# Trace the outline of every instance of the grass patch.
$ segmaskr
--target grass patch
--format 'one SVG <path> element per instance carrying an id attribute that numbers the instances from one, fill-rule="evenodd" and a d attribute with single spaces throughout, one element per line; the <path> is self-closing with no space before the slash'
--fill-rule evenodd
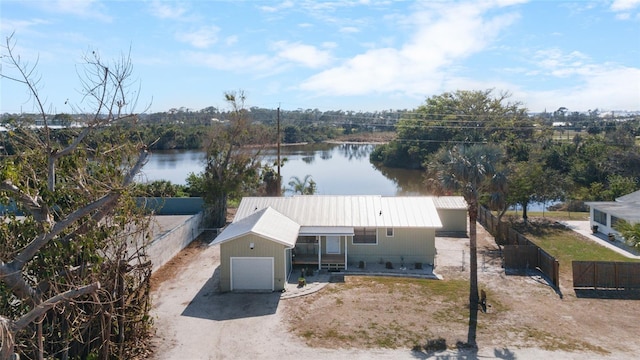
<path id="1" fill-rule="evenodd" d="M 553 256 L 557 258 L 561 263 L 569 263 L 574 260 L 579 261 L 634 261 L 608 248 L 586 238 L 568 229 L 551 229 L 541 234 L 523 234 Z"/>
<path id="2" fill-rule="evenodd" d="M 443 330 L 435 326 L 429 319 L 437 317 L 446 323 L 455 323 L 454 327 L 465 330 L 468 319 L 468 290 L 469 285 L 467 280 L 455 279 L 445 281 L 409 278 L 366 276 L 348 276 L 344 283 L 332 284 L 316 296 L 308 297 L 309 302 L 303 301 L 303 309 L 315 308 L 315 311 L 301 310 L 302 316 L 291 316 L 293 330 L 310 344 L 323 347 L 357 346 L 366 347 L 389 348 L 410 347 L 434 332 L 438 333 Z M 346 318 L 340 314 L 348 311 Z"/>
<path id="3" fill-rule="evenodd" d="M 529 218 L 549 218 L 554 219 L 558 221 L 589 221 L 589 212 L 578 212 L 556 211 L 528 211 L 527 213 Z M 504 216 L 512 216 L 518 218 L 522 218 L 522 211 L 507 211 Z"/>
<path id="4" fill-rule="evenodd" d="M 572 277 L 571 261 L 607 261 L 630 262 L 640 262 L 640 260 L 629 258 L 582 236 L 569 229 L 554 228 L 532 233 L 523 232 L 524 235 L 558 260 L 560 264 L 560 273 L 565 277 Z"/>

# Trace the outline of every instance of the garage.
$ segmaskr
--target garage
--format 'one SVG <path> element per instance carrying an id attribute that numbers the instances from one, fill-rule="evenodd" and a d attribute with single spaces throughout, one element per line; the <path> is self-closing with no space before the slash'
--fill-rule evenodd
<path id="1" fill-rule="evenodd" d="M 274 257 L 232 257 L 230 262 L 231 268 L 231 291 L 274 291 Z"/>

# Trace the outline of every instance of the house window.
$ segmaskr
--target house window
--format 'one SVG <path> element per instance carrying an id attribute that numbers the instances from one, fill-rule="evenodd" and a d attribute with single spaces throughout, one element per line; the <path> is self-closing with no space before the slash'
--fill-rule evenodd
<path id="1" fill-rule="evenodd" d="M 375 228 L 354 228 L 354 234 L 352 242 L 354 244 L 377 244 L 377 236 Z"/>
<path id="2" fill-rule="evenodd" d="M 594 221 L 604 225 L 606 226 L 607 222 L 607 214 L 604 212 L 594 209 L 593 213 L 594 215 Z"/>
<path id="3" fill-rule="evenodd" d="M 317 245 L 318 240 L 316 236 L 299 236 L 297 242 L 298 243 L 304 243 L 311 244 L 316 243 Z"/>
<path id="4" fill-rule="evenodd" d="M 620 219 L 619 218 L 615 216 L 611 216 L 611 228 L 614 228 L 616 224 Z"/>
<path id="5" fill-rule="evenodd" d="M 386 228 L 386 236 L 389 237 L 393 237 L 394 235 L 394 229 L 392 228 Z"/>

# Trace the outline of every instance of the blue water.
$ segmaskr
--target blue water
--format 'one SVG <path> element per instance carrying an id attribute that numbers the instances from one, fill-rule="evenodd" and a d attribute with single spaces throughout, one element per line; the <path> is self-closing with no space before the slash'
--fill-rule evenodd
<path id="1" fill-rule="evenodd" d="M 317 186 L 317 194 L 326 195 L 369 195 L 373 194 L 389 196 L 426 194 L 422 185 L 422 175 L 421 171 L 383 168 L 379 169 L 370 163 L 369 156 L 375 146 L 368 144 L 317 144 L 313 145 L 286 146 L 281 148 L 281 158 L 286 160 L 281 169 L 283 187 L 287 188 L 293 176 L 303 180 L 306 175 L 311 175 Z M 168 180 L 175 184 L 185 184 L 188 173 L 199 173 L 203 171 L 205 155 L 203 151 L 155 151 L 136 180 L 143 183 L 158 180 Z M 277 156 L 277 149 L 267 149 L 263 154 L 263 163 L 273 164 Z"/>

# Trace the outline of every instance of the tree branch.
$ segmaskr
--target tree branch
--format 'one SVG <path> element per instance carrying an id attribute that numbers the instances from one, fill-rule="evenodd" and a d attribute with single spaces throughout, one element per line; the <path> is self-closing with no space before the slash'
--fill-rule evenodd
<path id="1" fill-rule="evenodd" d="M 25 209 L 29 211 L 38 222 L 47 220 L 46 211 L 38 202 L 37 199 L 25 193 L 16 186 L 9 180 L 5 180 L 0 183 L 0 191 L 5 191 L 15 195 L 10 197 L 23 205 Z"/>
<path id="2" fill-rule="evenodd" d="M 40 316 L 61 302 L 69 301 L 84 295 L 90 294 L 100 289 L 100 283 L 98 282 L 87 285 L 61 293 L 39 304 L 33 309 L 14 322 L 11 327 L 11 331 L 15 333 L 21 330 L 27 326 Z"/>
<path id="3" fill-rule="evenodd" d="M 21 253 L 20 252 L 10 264 L 13 269 L 20 269 L 47 243 L 69 226 L 84 216 L 98 210 L 98 213 L 92 218 L 98 222 L 111 210 L 121 195 L 120 191 L 116 190 L 77 210 L 70 214 L 64 219 L 58 222 L 57 221 L 50 231 L 37 237 L 28 244 Z M 129 171 L 126 175 L 121 186 L 125 187 L 131 184 L 134 180 L 135 176 L 146 162 L 148 155 L 146 148 L 142 148 L 136 163 Z"/>

